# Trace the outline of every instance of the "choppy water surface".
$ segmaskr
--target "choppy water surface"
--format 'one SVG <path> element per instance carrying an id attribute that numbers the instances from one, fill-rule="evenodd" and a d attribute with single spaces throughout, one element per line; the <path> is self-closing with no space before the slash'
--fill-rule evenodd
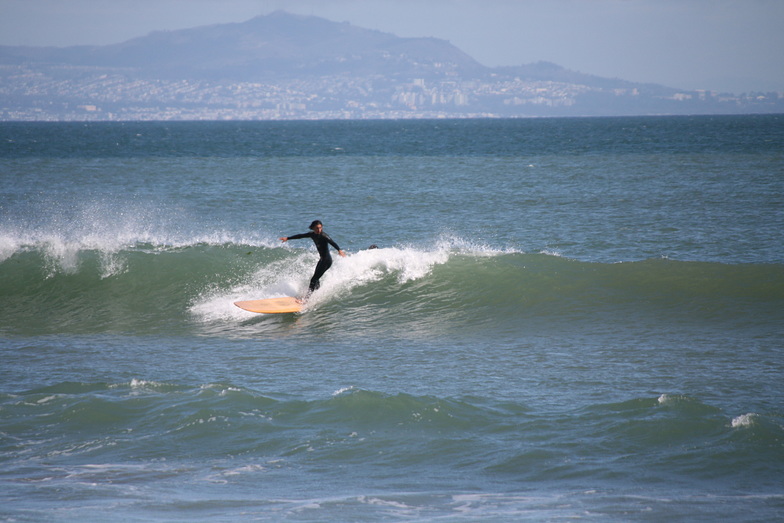
<path id="1" fill-rule="evenodd" d="M 784 212 L 784 119 L 778 116 L 477 121 L 79 124 L 0 124 L 0 516 L 10 520 L 103 520 L 107 513 L 128 520 L 244 519 L 309 521 L 384 520 L 709 520 L 768 521 L 784 517 Z M 303 293 L 317 258 L 309 240 L 281 244 L 276 238 L 301 232 L 316 218 L 349 255 L 336 261 L 302 314 L 258 315 L 239 310 L 232 301 Z"/>

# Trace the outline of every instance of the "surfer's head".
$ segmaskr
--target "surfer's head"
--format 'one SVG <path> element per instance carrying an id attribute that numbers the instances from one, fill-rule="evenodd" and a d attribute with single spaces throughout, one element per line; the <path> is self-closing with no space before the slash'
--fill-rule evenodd
<path id="1" fill-rule="evenodd" d="M 315 220 L 310 224 L 309 229 L 315 231 L 316 231 L 318 227 L 320 230 L 323 226 L 322 222 L 319 220 Z"/>

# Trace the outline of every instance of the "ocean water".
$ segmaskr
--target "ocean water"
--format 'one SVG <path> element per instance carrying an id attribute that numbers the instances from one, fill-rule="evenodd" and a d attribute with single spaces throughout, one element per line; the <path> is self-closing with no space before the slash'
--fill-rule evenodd
<path id="1" fill-rule="evenodd" d="M 784 116 L 762 116 L 433 121 L 106 123 L 0 123 L 0 519 L 11 521 L 229 521 L 663 521 L 770 521 L 784 519 Z M 318 257 L 309 239 L 283 244 L 277 238 L 303 232 L 315 218 L 349 255 L 338 258 L 301 314 L 259 315 L 239 310 L 232 301 L 303 293 Z"/>

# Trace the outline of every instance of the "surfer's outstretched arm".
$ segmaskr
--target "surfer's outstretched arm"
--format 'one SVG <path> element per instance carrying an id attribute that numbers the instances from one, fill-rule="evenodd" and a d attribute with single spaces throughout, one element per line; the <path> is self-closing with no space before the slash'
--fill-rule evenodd
<path id="1" fill-rule="evenodd" d="M 283 242 L 287 242 L 289 240 L 294 240 L 304 238 L 311 238 L 313 237 L 313 233 L 312 232 L 308 233 L 297 234 L 290 236 L 286 237 L 282 237 L 278 238 Z"/>

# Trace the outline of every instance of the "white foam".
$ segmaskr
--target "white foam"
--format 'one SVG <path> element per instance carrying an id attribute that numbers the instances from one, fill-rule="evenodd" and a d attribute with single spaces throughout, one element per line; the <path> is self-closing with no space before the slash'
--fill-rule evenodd
<path id="1" fill-rule="evenodd" d="M 21 239 L 17 236 L 5 233 L 0 235 L 0 262 L 4 261 L 20 250 L 21 244 Z"/>
<path id="2" fill-rule="evenodd" d="M 663 393 L 658 399 L 658 403 L 662 405 L 669 404 L 674 404 L 683 401 L 687 401 L 687 397 L 680 395 L 674 395 Z"/>
<path id="3" fill-rule="evenodd" d="M 263 299 L 287 296 L 298 296 L 303 295 L 307 287 L 307 281 L 317 261 L 317 255 L 308 253 L 302 253 L 294 259 L 281 260 L 258 268 L 246 281 L 234 285 L 227 289 L 223 288 L 216 288 L 202 294 L 190 307 L 190 312 L 203 321 L 209 322 L 213 321 L 244 320 L 259 315 L 240 309 L 233 304 L 237 301 Z"/>
<path id="4" fill-rule="evenodd" d="M 109 388 L 121 388 L 126 386 L 130 387 L 132 391 L 131 394 L 136 395 L 146 392 L 152 391 L 168 386 L 165 383 L 148 380 L 133 378 L 128 384 L 114 384 L 109 386 Z"/>
<path id="5" fill-rule="evenodd" d="M 226 470 L 220 473 L 223 476 L 234 476 L 251 473 L 261 472 L 267 470 L 264 466 L 260 464 L 249 464 L 237 468 Z"/>
<path id="6" fill-rule="evenodd" d="M 44 256 L 48 277 L 60 273 L 71 274 L 79 270 L 81 253 L 90 251 L 99 253 L 102 278 L 124 273 L 127 269 L 126 261 L 121 255 L 122 251 L 150 246 L 153 251 L 162 251 L 173 248 L 182 248 L 200 244 L 219 245 L 235 244 L 270 247 L 276 244 L 273 238 L 263 238 L 256 234 L 246 234 L 212 229 L 205 231 L 192 230 L 188 217 L 180 216 L 169 208 L 157 208 L 152 205 L 139 202 L 104 202 L 88 201 L 67 209 L 56 202 L 40 202 L 37 207 L 48 210 L 45 216 L 27 217 L 27 221 L 14 222 L 9 220 L 0 221 L 0 263 L 18 252 L 39 252 Z"/>
<path id="7" fill-rule="evenodd" d="M 115 253 L 101 252 L 101 278 L 104 279 L 121 274 L 127 271 L 127 261 Z"/>
<path id="8" fill-rule="evenodd" d="M 337 390 L 332 393 L 332 396 L 338 396 L 354 389 L 353 385 L 348 387 L 345 387 Z"/>
<path id="9" fill-rule="evenodd" d="M 511 248 L 507 248 L 501 249 L 492 247 L 488 245 L 471 240 L 470 241 L 450 233 L 443 233 L 436 242 L 435 250 L 474 256 L 495 256 L 501 254 L 508 254 L 521 253 L 521 251 Z"/>
<path id="10" fill-rule="evenodd" d="M 333 256 L 333 265 L 322 279 L 320 289 L 312 295 L 303 309 L 303 313 L 318 309 L 322 305 L 345 296 L 355 289 L 393 275 L 401 285 L 429 276 L 435 267 L 447 263 L 453 255 L 492 256 L 508 252 L 464 241 L 454 237 L 442 237 L 432 248 L 394 247 L 360 250 L 345 257 Z M 236 301 L 263 299 L 285 296 L 301 296 L 305 294 L 310 278 L 318 260 L 317 253 L 308 245 L 306 249 L 277 244 L 279 248 L 291 251 L 292 256 L 260 267 L 248 278 L 227 288 L 215 288 L 205 292 L 193 302 L 189 311 L 202 321 L 242 321 L 259 315 L 242 310 L 232 304 Z"/>
<path id="11" fill-rule="evenodd" d="M 731 427 L 734 428 L 749 427 L 755 424 L 758 415 L 754 413 L 748 413 L 735 417 L 731 422 Z"/>
<path id="12" fill-rule="evenodd" d="M 446 263 L 449 258 L 449 251 L 445 249 L 439 249 L 431 251 L 424 251 L 411 248 L 385 248 L 366 250 L 353 254 L 334 266 L 335 272 L 330 274 L 333 285 L 352 286 L 361 285 L 381 279 L 385 274 L 396 274 L 399 282 L 404 283 L 422 278 L 430 274 L 434 266 Z"/>
<path id="13" fill-rule="evenodd" d="M 334 257 L 333 265 L 322 279 L 320 289 L 312 295 L 302 312 L 315 309 L 327 302 L 344 295 L 353 289 L 379 280 L 389 274 L 395 274 L 400 284 L 427 276 L 435 265 L 446 263 L 450 255 L 447 250 L 422 251 L 410 248 L 384 248 L 365 250 L 343 257 Z M 302 250 L 293 257 L 262 266 L 247 280 L 226 289 L 214 289 L 203 294 L 191 307 L 191 312 L 204 321 L 229 320 L 243 320 L 257 315 L 240 309 L 232 304 L 236 301 L 273 298 L 283 296 L 300 296 L 305 294 L 311 276 L 318 259 L 317 254 L 311 250 Z"/>

